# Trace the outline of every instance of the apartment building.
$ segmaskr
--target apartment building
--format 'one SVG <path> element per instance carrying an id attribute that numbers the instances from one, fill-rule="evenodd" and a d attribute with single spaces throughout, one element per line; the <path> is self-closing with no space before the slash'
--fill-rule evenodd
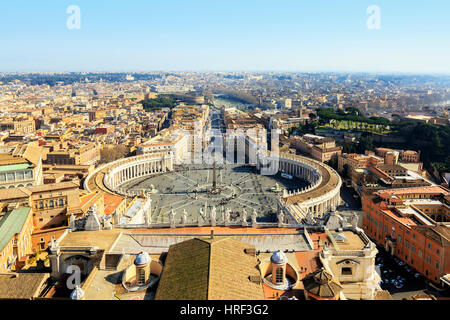
<path id="1" fill-rule="evenodd" d="M 47 155 L 46 164 L 67 165 L 91 165 L 97 163 L 100 159 L 100 148 L 96 144 L 92 143 L 86 143 L 84 144 L 78 143 L 74 144 L 69 144 L 67 148 L 56 151 L 50 152 Z"/>
<path id="2" fill-rule="evenodd" d="M 450 195 L 448 190 L 438 186 L 382 190 L 372 193 L 365 193 L 362 198 L 363 220 L 363 228 L 367 235 L 393 255 L 400 259 L 434 283 L 441 283 L 441 278 L 450 273 L 450 208 L 444 199 Z"/>

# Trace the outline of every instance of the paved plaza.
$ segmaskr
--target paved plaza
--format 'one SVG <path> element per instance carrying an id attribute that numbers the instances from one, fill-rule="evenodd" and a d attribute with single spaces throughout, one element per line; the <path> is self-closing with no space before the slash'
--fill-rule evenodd
<path id="1" fill-rule="evenodd" d="M 188 165 L 176 166 L 174 171 L 154 176 L 134 180 L 124 185 L 124 188 L 134 190 L 147 190 L 151 192 L 152 206 L 152 223 L 169 222 L 169 212 L 173 209 L 175 213 L 175 220 L 179 220 L 184 210 L 186 211 L 187 223 L 197 223 L 199 215 L 204 222 L 209 221 L 209 214 L 213 207 L 216 207 L 217 221 L 222 221 L 225 210 L 231 210 L 230 221 L 238 221 L 241 214 L 245 208 L 248 218 L 256 210 L 259 222 L 265 222 L 276 221 L 276 214 L 277 206 L 276 202 L 277 192 L 281 192 L 282 189 L 293 190 L 307 186 L 307 182 L 296 178 L 292 180 L 282 178 L 279 173 L 273 176 L 264 176 L 259 174 L 254 166 L 231 164 L 216 165 L 216 182 L 217 188 L 216 192 L 212 192 L 214 171 L 212 165 L 197 164 L 199 165 Z"/>

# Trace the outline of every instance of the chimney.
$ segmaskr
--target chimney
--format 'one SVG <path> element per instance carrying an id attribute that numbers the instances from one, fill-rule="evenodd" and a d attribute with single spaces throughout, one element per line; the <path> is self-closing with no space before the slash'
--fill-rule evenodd
<path id="1" fill-rule="evenodd" d="M 247 248 L 243 250 L 245 251 L 244 252 L 249 255 L 255 257 L 256 255 L 256 249 L 254 248 Z"/>
<path id="2" fill-rule="evenodd" d="M 211 229 L 211 233 L 210 238 L 213 239 L 214 239 L 214 231 L 212 227 Z"/>

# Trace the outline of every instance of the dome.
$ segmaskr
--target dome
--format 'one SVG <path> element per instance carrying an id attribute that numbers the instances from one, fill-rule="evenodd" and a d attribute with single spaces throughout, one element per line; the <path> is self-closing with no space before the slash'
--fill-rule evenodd
<path id="1" fill-rule="evenodd" d="M 135 261 L 134 259 L 134 264 L 137 265 L 143 265 L 147 264 L 151 262 L 151 259 L 148 253 L 143 251 L 141 251 L 136 257 Z"/>
<path id="2" fill-rule="evenodd" d="M 81 286 L 76 286 L 74 290 L 71 292 L 70 297 L 71 300 L 81 300 L 84 296 L 84 291 L 79 287 Z"/>
<path id="3" fill-rule="evenodd" d="M 275 252 L 274 252 L 270 259 L 270 260 L 272 263 L 280 265 L 281 264 L 286 264 L 287 260 L 287 259 L 284 253 L 279 250 Z"/>
<path id="4" fill-rule="evenodd" d="M 323 268 L 322 268 L 315 273 L 313 277 L 317 284 L 326 284 L 330 282 L 333 278 L 332 275 Z"/>

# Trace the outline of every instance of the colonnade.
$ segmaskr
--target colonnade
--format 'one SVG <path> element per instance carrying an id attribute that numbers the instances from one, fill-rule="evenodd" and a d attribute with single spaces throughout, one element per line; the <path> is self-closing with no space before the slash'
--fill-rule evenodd
<path id="1" fill-rule="evenodd" d="M 118 191 L 119 186 L 131 180 L 142 177 L 160 173 L 164 173 L 168 171 L 173 171 L 173 156 L 169 153 L 158 153 L 154 154 L 144 154 L 139 156 L 123 159 L 110 163 L 107 169 L 102 183 L 111 191 Z"/>
<path id="2" fill-rule="evenodd" d="M 264 160 L 269 163 L 272 161 L 278 161 L 279 171 L 287 173 L 295 177 L 308 181 L 311 184 L 307 187 L 296 192 L 285 192 L 283 197 L 285 199 L 304 194 L 301 201 L 285 206 L 293 219 L 300 223 L 298 220 L 304 218 L 309 213 L 314 217 L 320 217 L 330 211 L 335 209 L 342 201 L 340 197 L 340 190 L 342 183 L 341 178 L 335 170 L 328 166 L 318 161 L 297 155 L 281 153 L 277 156 L 269 153 L 269 157 Z M 323 194 L 308 197 L 308 193 L 318 192 L 332 180 L 337 181 L 336 185 L 331 189 L 324 190 Z"/>

